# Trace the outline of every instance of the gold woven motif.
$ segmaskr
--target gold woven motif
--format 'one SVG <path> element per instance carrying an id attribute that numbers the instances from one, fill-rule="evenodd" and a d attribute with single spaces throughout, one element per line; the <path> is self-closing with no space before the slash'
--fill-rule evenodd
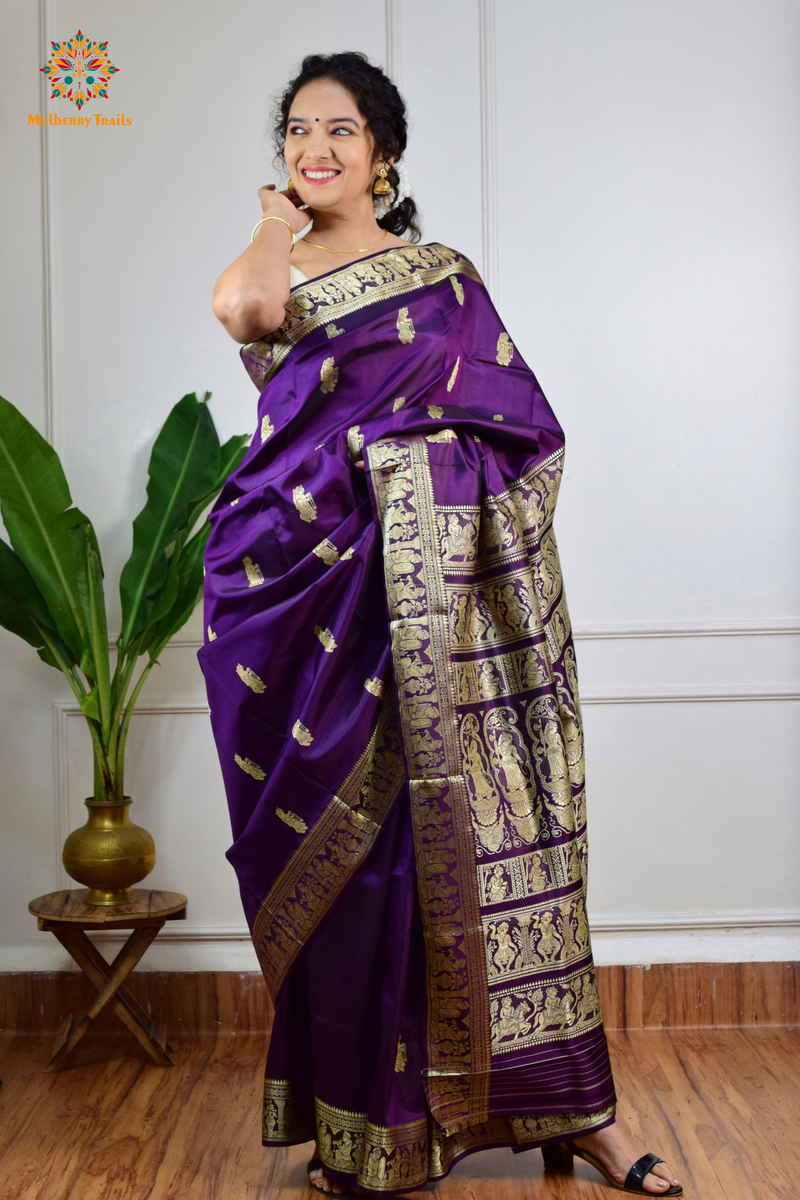
<path id="1" fill-rule="evenodd" d="M 241 664 L 237 664 L 236 672 L 240 679 L 255 693 L 263 693 L 266 689 L 263 680 L 249 667 L 245 667 Z"/>
<path id="2" fill-rule="evenodd" d="M 297 740 L 300 745 L 307 746 L 313 742 L 314 738 L 304 724 L 298 719 L 294 724 L 292 731 L 292 736 Z"/>
<path id="3" fill-rule="evenodd" d="M 337 643 L 331 630 L 318 625 L 314 627 L 314 632 L 327 653 L 332 653 L 337 647 Z"/>
<path id="4" fill-rule="evenodd" d="M 277 806 L 275 810 L 277 816 L 285 823 L 299 833 L 303 833 L 307 832 L 307 823 L 294 813 L 289 810 L 285 810 Z"/>
<path id="5" fill-rule="evenodd" d="M 266 778 L 266 774 L 262 768 L 256 763 L 246 757 L 242 757 L 234 753 L 234 759 L 236 763 L 243 771 L 254 779 L 260 781 Z"/>
<path id="6" fill-rule="evenodd" d="M 312 494 L 304 489 L 301 484 L 293 488 L 293 502 L 302 520 L 309 523 L 317 519 L 317 508 Z"/>
<path id="7" fill-rule="evenodd" d="M 244 556 L 242 560 L 248 581 L 248 587 L 256 586 L 264 583 L 264 577 L 260 567 L 257 563 L 253 563 L 249 556 Z"/>
<path id="8" fill-rule="evenodd" d="M 334 392 L 338 379 L 338 368 L 335 367 L 335 358 L 332 356 L 324 360 L 320 370 L 321 391 L 326 394 Z"/>
<path id="9" fill-rule="evenodd" d="M 313 548 L 313 553 L 324 561 L 328 565 L 332 565 L 338 561 L 339 557 L 338 548 L 326 537 L 323 541 Z"/>
<path id="10" fill-rule="evenodd" d="M 397 322 L 398 336 L 401 343 L 408 344 L 413 341 L 415 334 L 415 329 L 407 307 L 402 307 L 398 313 Z"/>
<path id="11" fill-rule="evenodd" d="M 514 347 L 507 333 L 502 331 L 498 338 L 496 352 L 496 359 L 499 365 L 504 366 L 508 366 L 513 358 L 514 351 Z"/>

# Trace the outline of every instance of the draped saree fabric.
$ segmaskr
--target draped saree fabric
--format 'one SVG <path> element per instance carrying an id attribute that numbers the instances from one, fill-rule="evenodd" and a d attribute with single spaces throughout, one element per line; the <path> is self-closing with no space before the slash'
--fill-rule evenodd
<path id="1" fill-rule="evenodd" d="M 257 433 L 212 510 L 205 583 L 206 643 L 199 652 L 230 810 L 233 843 L 227 852 L 276 1012 L 263 1088 L 263 1144 L 284 1145 L 316 1138 L 327 1172 L 359 1190 L 390 1196 L 444 1175 L 461 1155 L 494 1144 L 521 1150 L 613 1122 L 615 1095 L 600 1013 L 585 906 L 586 848 L 582 728 L 574 652 L 552 521 L 562 466 L 564 436 L 533 375 L 510 340 L 472 263 L 440 244 L 394 248 L 292 289 L 281 329 L 240 352 L 260 395 Z"/>

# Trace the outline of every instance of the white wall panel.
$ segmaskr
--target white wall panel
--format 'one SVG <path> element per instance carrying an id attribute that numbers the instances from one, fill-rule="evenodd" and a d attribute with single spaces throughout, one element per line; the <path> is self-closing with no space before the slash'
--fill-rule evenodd
<path id="1" fill-rule="evenodd" d="M 209 305 L 215 276 L 244 248 L 259 212 L 257 188 L 273 179 L 269 105 L 305 52 L 356 48 L 391 66 L 408 104 L 411 129 L 407 159 L 427 241 L 442 241 L 468 254 L 487 278 L 499 311 L 567 431 L 567 467 L 556 523 L 578 652 L 587 736 L 591 908 L 596 956 L 602 962 L 787 958 L 800 953 L 800 897 L 796 880 L 800 645 L 797 578 L 798 309 L 800 305 L 800 79 L 796 63 L 800 12 L 792 0 L 604 0 L 437 0 L 309 0 L 292 20 L 278 3 L 110 5 L 99 0 L 14 0 L 2 10 L 4 44 L 16 47 L 0 77 L 3 253 L 0 388 L 45 432 L 49 419 L 78 504 L 95 520 L 111 583 L 129 554 L 131 519 L 143 502 L 149 447 L 169 408 L 187 391 L 213 391 L 212 410 L 222 437 L 252 428 L 257 394 Z M 226 850 L 231 833 L 196 654 L 201 634 L 199 611 L 148 682 L 131 734 L 126 790 L 135 798 L 131 817 L 156 836 L 159 860 L 149 882 L 189 894 L 189 920 L 164 929 L 142 967 L 257 969 Z M 0 752 L 3 836 L 0 857 L 0 970 L 70 967 L 51 935 L 37 933 L 26 900 L 63 884 L 58 860 L 65 830 L 84 823 L 90 774 L 87 739 L 67 686 L 22 643 L 0 630 Z M 105 41 L 118 67 L 104 112 L 126 112 L 130 127 L 37 130 L 27 127 L 27 112 L 38 111 L 44 46 L 79 29 Z"/>
<path id="2" fill-rule="evenodd" d="M 479 0 L 439 0 L 435 5 L 423 0 L 393 0 L 401 16 L 394 26 L 402 41 L 401 78 L 397 81 L 408 107 L 410 129 L 407 162 L 415 198 L 422 215 L 423 242 L 439 241 L 465 254 L 481 269 L 482 253 L 481 226 L 481 123 L 479 77 Z"/>
<path id="3" fill-rule="evenodd" d="M 0 42 L 6 49 L 0 92 L 0 247 L 2 314 L 0 325 L 0 394 L 12 400 L 43 429 L 46 424 L 44 270 L 42 226 L 44 217 L 42 182 L 43 160 L 38 132 L 27 127 L 27 112 L 39 113 L 41 91 L 39 22 L 36 5 L 22 0 L 9 0 L 0 9 Z"/>
<path id="4" fill-rule="evenodd" d="M 502 0 L 497 6 L 500 209 L 501 281 L 504 318 L 567 431 L 567 458 L 558 529 L 575 623 L 758 620 L 798 614 L 798 557 L 785 551 L 798 542 L 800 476 L 797 471 L 800 284 L 800 75 L 796 67 L 800 8 L 790 1 L 673 0 L 675 2 Z"/>

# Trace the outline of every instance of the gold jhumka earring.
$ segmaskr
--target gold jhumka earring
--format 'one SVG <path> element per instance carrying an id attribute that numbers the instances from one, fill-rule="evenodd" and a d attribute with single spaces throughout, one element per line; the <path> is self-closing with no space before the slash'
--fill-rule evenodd
<path id="1" fill-rule="evenodd" d="M 373 191 L 373 195 L 377 195 L 381 196 L 390 194 L 392 190 L 391 185 L 387 178 L 388 172 L 387 167 L 383 166 L 379 169 L 378 176 L 374 182 Z"/>
<path id="2" fill-rule="evenodd" d="M 287 190 L 295 190 L 295 185 L 290 175 L 287 184 Z"/>

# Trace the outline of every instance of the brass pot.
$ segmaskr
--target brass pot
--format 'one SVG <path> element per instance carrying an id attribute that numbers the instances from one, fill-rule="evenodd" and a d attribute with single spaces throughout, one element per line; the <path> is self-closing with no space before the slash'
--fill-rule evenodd
<path id="1" fill-rule="evenodd" d="M 87 886 L 86 904 L 114 906 L 132 902 L 131 886 L 146 877 L 154 867 L 156 859 L 154 839 L 146 830 L 132 823 L 129 814 L 131 797 L 126 796 L 119 802 L 97 801 L 90 797 L 84 800 L 89 812 L 86 824 L 73 832 L 66 839 L 62 853 L 62 863 L 70 877 Z"/>

